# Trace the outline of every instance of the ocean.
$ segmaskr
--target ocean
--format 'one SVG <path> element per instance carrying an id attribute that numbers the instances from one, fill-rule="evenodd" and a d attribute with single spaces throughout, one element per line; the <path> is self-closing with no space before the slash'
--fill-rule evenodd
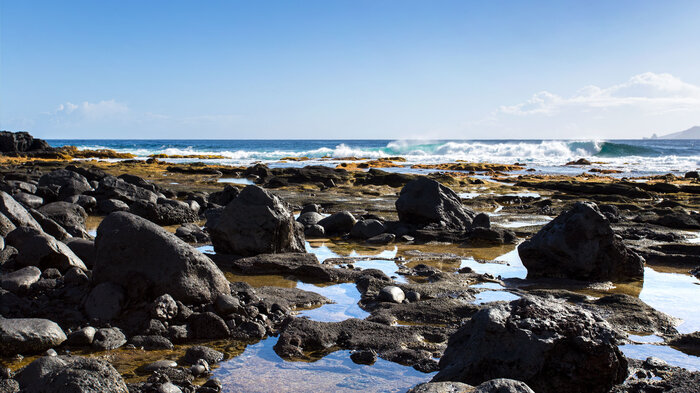
<path id="1" fill-rule="evenodd" d="M 144 159 L 153 154 L 182 155 L 197 155 L 214 154 L 224 156 L 225 159 L 200 160 L 194 159 L 172 159 L 173 162 L 203 161 L 210 163 L 237 165 L 249 165 L 255 162 L 264 162 L 272 167 L 301 166 L 316 164 L 334 166 L 339 162 L 328 158 L 340 159 L 348 157 L 377 158 L 399 156 L 406 158 L 406 167 L 391 170 L 411 172 L 410 164 L 421 163 L 426 164 L 451 162 L 462 160 L 471 162 L 522 163 L 543 173 L 566 174 L 579 174 L 585 169 L 564 165 L 570 161 L 585 157 L 597 167 L 622 171 L 618 176 L 644 176 L 669 173 L 680 174 L 700 168 L 700 140 L 560 140 L 444 140 L 432 141 L 410 140 L 179 140 L 78 140 L 47 140 L 53 146 L 73 145 L 83 149 L 96 149 L 105 148 L 132 153 Z M 310 161 L 292 162 L 279 162 L 283 157 L 309 157 Z"/>

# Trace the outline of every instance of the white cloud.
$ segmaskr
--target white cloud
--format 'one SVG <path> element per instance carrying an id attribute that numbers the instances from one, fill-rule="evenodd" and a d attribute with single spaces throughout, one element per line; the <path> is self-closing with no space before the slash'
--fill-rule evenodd
<path id="1" fill-rule="evenodd" d="M 596 86 L 586 86 L 570 97 L 565 97 L 546 91 L 539 92 L 525 102 L 510 106 L 502 106 L 499 110 L 502 114 L 527 116 L 532 115 L 541 115 L 552 116 L 567 110 L 589 111 L 626 106 L 649 110 L 656 114 L 685 110 L 694 111 L 700 110 L 700 86 L 689 84 L 670 74 L 659 74 L 648 72 L 631 77 L 627 82 L 604 88 Z"/>
<path id="2" fill-rule="evenodd" d="M 111 117 L 124 115 L 128 113 L 129 109 L 127 105 L 116 101 L 112 99 L 113 100 L 105 100 L 93 103 L 87 101 L 77 104 L 69 102 L 59 105 L 60 106 L 51 114 L 58 117 L 64 116 L 68 116 L 79 119 L 94 120 L 98 120 Z"/>
<path id="3" fill-rule="evenodd" d="M 685 129 L 700 124 L 700 86 L 688 83 L 671 74 L 647 72 L 633 76 L 624 82 L 605 87 L 586 86 L 569 96 L 549 91 L 538 92 L 526 101 L 513 105 L 502 106 L 482 119 L 465 124 L 465 130 L 474 135 L 495 138 L 637 138 L 648 137 L 653 133 L 664 134 Z"/>

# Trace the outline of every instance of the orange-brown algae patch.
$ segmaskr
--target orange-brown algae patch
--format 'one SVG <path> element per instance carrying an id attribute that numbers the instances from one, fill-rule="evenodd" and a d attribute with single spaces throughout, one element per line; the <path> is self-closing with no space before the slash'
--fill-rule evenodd
<path id="1" fill-rule="evenodd" d="M 415 164 L 410 167 L 414 169 L 426 169 L 449 170 L 459 171 L 480 172 L 494 172 L 503 171 L 507 172 L 512 171 L 524 170 L 525 166 L 514 164 L 481 163 L 456 162 L 454 163 L 430 164 Z"/>

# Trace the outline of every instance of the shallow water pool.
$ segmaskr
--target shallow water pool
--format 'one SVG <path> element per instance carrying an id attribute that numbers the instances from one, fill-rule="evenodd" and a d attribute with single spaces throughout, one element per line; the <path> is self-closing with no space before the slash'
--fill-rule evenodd
<path id="1" fill-rule="evenodd" d="M 314 362 L 294 361 L 284 361 L 272 349 L 278 338 L 271 337 L 256 344 L 248 346 L 241 355 L 221 363 L 214 373 L 216 377 L 220 378 L 224 386 L 223 392 L 395 392 L 404 392 L 416 384 L 429 381 L 435 373 L 425 374 L 408 367 L 380 359 L 372 366 L 358 365 L 352 362 L 349 356 L 351 352 L 345 350 L 333 352 Z"/>

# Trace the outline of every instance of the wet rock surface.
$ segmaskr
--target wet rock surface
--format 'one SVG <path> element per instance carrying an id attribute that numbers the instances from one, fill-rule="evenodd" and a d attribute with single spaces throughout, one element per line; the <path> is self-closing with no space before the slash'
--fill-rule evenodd
<path id="1" fill-rule="evenodd" d="M 643 277 L 643 259 L 622 243 L 621 239 L 616 236 L 607 219 L 593 203 L 577 203 L 568 211 L 559 216 L 546 225 L 534 236 L 518 246 L 518 251 L 530 278 L 543 277 L 566 278 L 582 280 L 627 280 Z"/>
<path id="2" fill-rule="evenodd" d="M 215 251 L 234 255 L 249 256 L 264 253 L 297 252 L 304 252 L 304 238 L 302 226 L 297 224 L 294 218 L 285 205 L 279 198 L 256 186 L 247 186 L 237 197 L 230 202 L 216 220 L 207 224 Z"/>
<path id="3" fill-rule="evenodd" d="M 279 355 L 238 354 L 247 343 L 253 351 L 276 340 L 275 352 L 285 359 L 317 360 L 336 350 L 350 350 L 331 355 L 341 370 L 349 364 L 380 369 L 387 360 L 425 372 L 439 372 L 438 360 L 464 363 L 463 373 L 481 367 L 480 381 L 432 383 L 416 386 L 417 391 L 526 391 L 577 391 L 597 390 L 604 385 L 614 392 L 694 391 L 698 375 L 655 360 L 645 362 L 621 357 L 615 343 L 636 342 L 616 330 L 660 336 L 654 346 L 695 356 L 698 334 L 677 334 L 678 319 L 657 311 L 634 296 L 608 294 L 619 289 L 638 296 L 642 282 L 572 284 L 562 279 L 507 279 L 513 261 L 494 263 L 493 259 L 514 249 L 509 245 L 533 236 L 544 222 L 582 199 L 595 201 L 614 235 L 613 248 L 620 244 L 644 258 L 653 269 L 661 266 L 679 276 L 698 266 L 697 246 L 686 242 L 695 238 L 698 201 L 692 184 L 618 182 L 582 184 L 542 181 L 526 174 L 518 184 L 535 184 L 526 188 L 446 173 L 431 173 L 427 182 L 418 176 L 371 169 L 366 172 L 341 169 L 251 167 L 248 174 L 257 183 L 272 187 L 285 212 L 282 221 L 316 237 L 308 247 L 319 256 L 304 252 L 304 242 L 295 253 L 253 252 L 249 255 L 197 255 L 192 248 L 157 226 L 172 222 L 179 238 L 208 247 L 208 233 L 223 215 L 225 206 L 238 201 L 241 187 L 213 183 L 220 174 L 243 176 L 244 168 L 192 168 L 192 173 L 154 161 L 119 164 L 47 162 L 0 168 L 0 188 L 5 194 L 0 202 L 0 321 L 31 318 L 52 320 L 65 336 L 54 343 L 8 349 L 2 361 L 13 369 L 0 374 L 0 387 L 12 392 L 25 387 L 28 380 L 43 380 L 50 392 L 55 383 L 69 383 L 79 391 L 92 391 L 94 375 L 106 383 L 98 391 L 121 391 L 125 379 L 131 392 L 177 391 L 212 392 L 230 388 L 231 380 L 211 378 L 224 357 L 240 364 L 264 358 L 267 363 L 254 374 L 264 374 Z M 15 247 L 10 232 L 33 227 L 44 244 L 65 245 L 85 266 L 64 266 L 26 246 Z M 404 186 L 413 181 L 424 182 L 427 198 L 412 190 L 415 207 L 435 196 L 437 203 L 423 205 L 431 218 L 409 223 L 395 204 Z M 91 215 L 123 210 L 143 216 L 124 226 L 106 222 L 95 243 L 85 233 L 96 226 L 95 217 L 85 218 L 80 209 Z M 18 374 L 30 359 L 22 361 L 20 355 L 84 353 L 119 370 L 116 376 L 99 364 L 71 364 L 82 357 L 44 356 Z M 477 350 L 450 350 L 459 329 L 480 324 L 496 329 L 476 329 L 489 345 L 460 336 Z M 380 389 L 377 383 L 365 384 L 370 375 L 336 387 Z M 526 303 L 533 294 L 540 300 L 525 306 L 489 302 L 489 296 Z M 279 379 L 295 375 L 298 363 L 282 363 Z M 254 199 L 275 211 L 272 194 Z M 481 266 L 500 266 L 495 274 L 477 274 Z M 453 197 L 464 190 L 477 192 L 474 198 Z M 27 327 L 29 342 L 42 334 Z M 334 312 L 338 322 L 317 322 Z M 329 370 L 320 365 L 315 372 L 322 379 Z M 255 229 L 268 219 L 246 223 Z M 499 375 L 502 370 L 516 370 L 522 374 Z M 203 229 L 196 223 L 206 219 L 212 225 Z M 623 368 L 625 381 L 613 378 Z M 598 247 L 605 251 L 605 241 L 598 238 Z M 119 172 L 146 169 L 133 175 Z M 232 282 L 220 278 L 223 269 Z M 292 210 L 303 213 L 294 221 Z M 491 359 L 478 364 L 476 356 Z M 358 314 L 366 319 L 344 319 Z"/>
<path id="4" fill-rule="evenodd" d="M 440 372 L 435 376 L 434 381 L 454 381 L 476 384 L 492 378 L 511 378 L 525 382 L 537 392 L 606 392 L 625 379 L 627 372 L 627 361 L 616 346 L 617 332 L 600 318 L 591 313 L 564 303 L 548 301 L 542 298 L 525 297 L 518 300 L 493 306 L 478 312 L 450 338 L 445 354 L 440 360 Z"/>

